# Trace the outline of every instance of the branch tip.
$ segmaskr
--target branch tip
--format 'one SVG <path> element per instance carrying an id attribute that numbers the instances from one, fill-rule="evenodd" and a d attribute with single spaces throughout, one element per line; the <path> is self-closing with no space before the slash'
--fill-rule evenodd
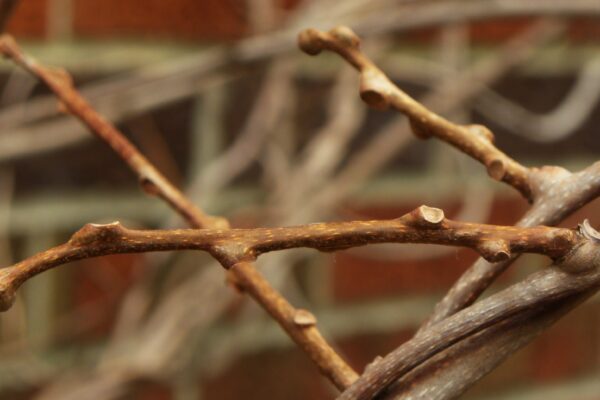
<path id="1" fill-rule="evenodd" d="M 499 262 L 508 260 L 511 256 L 510 249 L 509 245 L 505 241 L 501 240 L 486 240 L 481 243 L 478 247 L 480 254 L 489 262 Z"/>
<path id="2" fill-rule="evenodd" d="M 301 50 L 307 54 L 313 56 L 318 55 L 324 48 L 322 39 L 320 31 L 313 28 L 309 28 L 300 32 L 298 36 L 298 45 Z"/>

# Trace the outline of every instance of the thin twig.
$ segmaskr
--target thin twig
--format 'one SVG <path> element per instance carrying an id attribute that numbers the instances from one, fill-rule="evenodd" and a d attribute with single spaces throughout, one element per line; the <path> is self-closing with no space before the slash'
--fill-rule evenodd
<path id="1" fill-rule="evenodd" d="M 552 267 L 531 275 L 524 280 L 461 311 L 431 327 L 421 335 L 403 344 L 383 358 L 368 366 L 363 374 L 354 384 L 338 398 L 343 400 L 356 399 L 371 399 L 390 384 L 428 359 L 454 344 L 485 329 L 515 316 L 526 314 L 532 310 L 549 306 L 569 297 L 576 296 L 591 290 L 597 290 L 600 285 L 600 235 L 596 238 L 591 237 L 575 248 L 565 257 Z M 582 233 L 590 228 L 582 226 Z M 594 236 L 599 234 L 592 230 Z"/>
<path id="2" fill-rule="evenodd" d="M 422 206 L 401 217 L 393 220 L 324 223 L 282 228 L 173 230 L 134 230 L 125 228 L 118 222 L 107 224 L 88 224 L 74 234 L 67 243 L 31 257 L 11 267 L 0 270 L 0 309 L 7 310 L 11 305 L 18 287 L 30 278 L 49 269 L 75 260 L 111 254 L 175 250 L 206 250 L 227 269 L 243 261 L 253 261 L 261 254 L 273 251 L 302 247 L 308 247 L 323 251 L 333 251 L 375 243 L 422 243 L 456 245 L 472 248 L 489 260 L 508 259 L 512 252 L 526 252 L 544 254 L 556 259 L 563 257 L 583 239 L 571 229 L 542 227 L 529 228 L 507 227 L 459 222 L 446 219 L 442 210 L 426 206 Z"/>
<path id="3" fill-rule="evenodd" d="M 197 207 L 165 178 L 116 128 L 96 112 L 76 90 L 65 71 L 54 71 L 44 67 L 22 52 L 14 40 L 9 35 L 3 35 L 0 39 L 0 52 L 43 81 L 57 96 L 66 110 L 77 117 L 91 129 L 93 133 L 108 144 L 138 176 L 143 187 L 147 193 L 157 195 L 173 207 L 193 227 L 229 228 L 228 221 L 223 218 L 208 216 Z M 323 338 L 314 324 L 309 327 L 299 327 L 290 317 L 296 310 L 248 263 L 243 263 L 241 267 L 229 269 L 241 288 L 255 299 L 284 329 L 291 337 L 309 356 L 317 365 L 323 374 L 329 378 L 338 388 L 343 389 L 356 379 L 357 375 Z"/>
<path id="4" fill-rule="evenodd" d="M 427 109 L 393 84 L 375 64 L 359 50 L 360 40 L 348 27 L 337 27 L 328 32 L 323 32 L 313 29 L 308 29 L 300 33 L 298 41 L 302 50 L 311 55 L 315 55 L 324 50 L 329 50 L 337 53 L 344 58 L 359 71 L 361 80 L 360 91 L 361 98 L 371 107 L 383 111 L 391 106 L 409 117 L 413 131 L 417 137 L 424 139 L 431 137 L 435 137 L 452 145 L 485 165 L 489 174 L 493 179 L 505 182 L 516 189 L 529 200 L 533 200 L 532 190 L 528 181 L 529 170 L 493 146 L 493 134 L 485 127 L 478 125 L 460 126 L 449 121 Z"/>

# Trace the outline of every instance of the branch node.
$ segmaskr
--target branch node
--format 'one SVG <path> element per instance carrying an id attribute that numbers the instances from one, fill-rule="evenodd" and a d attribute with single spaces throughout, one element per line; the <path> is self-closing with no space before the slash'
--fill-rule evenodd
<path id="1" fill-rule="evenodd" d="M 499 159 L 493 159 L 486 165 L 488 174 L 493 180 L 501 181 L 504 177 L 506 173 L 506 169 L 505 165 L 503 161 Z"/>
<path id="2" fill-rule="evenodd" d="M 124 228 L 119 221 L 106 224 L 99 224 L 89 223 L 72 235 L 69 241 L 70 244 L 75 246 L 86 245 L 96 242 L 109 242 L 122 236 Z"/>
<path id="3" fill-rule="evenodd" d="M 489 262 L 499 262 L 508 260 L 511 257 L 510 248 L 506 241 L 500 240 L 484 240 L 477 246 L 478 250 L 484 259 L 485 259 Z"/>
<path id="4" fill-rule="evenodd" d="M 382 111 L 388 109 L 390 104 L 389 99 L 389 92 L 390 82 L 382 73 L 376 70 L 368 69 L 360 73 L 360 97 L 367 105 L 374 109 Z"/>
<path id="5" fill-rule="evenodd" d="M 322 37 L 321 32 L 316 29 L 312 28 L 308 28 L 300 32 L 298 36 L 298 45 L 301 50 L 307 54 L 313 56 L 317 55 L 324 49 L 324 45 Z"/>
<path id="6" fill-rule="evenodd" d="M 305 309 L 297 309 L 294 314 L 293 319 L 294 324 L 300 327 L 305 328 L 311 327 L 316 325 L 317 321 L 316 317 L 309 311 Z"/>

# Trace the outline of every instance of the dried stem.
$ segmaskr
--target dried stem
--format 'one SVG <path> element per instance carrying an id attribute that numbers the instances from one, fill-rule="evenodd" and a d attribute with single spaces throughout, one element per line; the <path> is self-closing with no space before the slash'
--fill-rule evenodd
<path id="1" fill-rule="evenodd" d="M 73 86 L 72 81 L 66 72 L 61 70 L 50 70 L 22 52 L 12 37 L 4 34 L 0 38 L 0 53 L 9 58 L 45 83 L 61 101 L 61 107 L 78 118 L 97 136 L 109 145 L 121 159 L 127 163 L 131 170 L 137 174 L 143 188 L 148 194 L 156 195 L 164 200 L 187 221 L 189 225 L 195 228 L 204 227 L 218 229 L 226 229 L 230 226 L 226 219 L 207 215 L 198 208 L 180 191 L 175 187 L 111 124 L 94 110 Z M 265 278 L 249 264 L 245 264 L 245 268 L 231 268 L 233 278 L 240 288 L 254 298 L 288 333 L 291 337 L 309 356 L 317 365 L 323 374 L 329 378 L 337 388 L 343 389 L 356 379 L 357 375 L 323 338 L 314 325 L 308 329 L 290 323 L 290 310 L 294 310 L 293 306 L 267 282 Z"/>
<path id="2" fill-rule="evenodd" d="M 0 309 L 5 310 L 9 308 L 19 286 L 33 276 L 49 269 L 72 261 L 109 254 L 175 250 L 206 250 L 227 269 L 241 262 L 254 260 L 261 254 L 274 251 L 302 247 L 313 248 L 322 251 L 332 251 L 376 243 L 424 243 L 462 246 L 472 248 L 489 260 L 508 259 L 512 251 L 544 254 L 556 260 L 563 257 L 584 238 L 571 229 L 545 227 L 525 228 L 466 223 L 446 219 L 441 209 L 422 206 L 399 218 L 391 220 L 323 223 L 291 227 L 243 229 L 223 229 L 135 230 L 125 228 L 118 222 L 107 224 L 88 224 L 74 234 L 67 243 L 33 256 L 13 266 L 0 271 Z"/>
<path id="3" fill-rule="evenodd" d="M 300 48 L 308 54 L 313 55 L 319 54 L 323 50 L 329 50 L 337 53 L 341 56 L 360 72 L 360 97 L 372 108 L 383 110 L 392 107 L 405 114 L 409 118 L 413 132 L 417 137 L 424 139 L 435 137 L 452 145 L 485 165 L 489 174 L 493 179 L 504 182 L 514 187 L 529 201 L 533 201 L 533 194 L 529 182 L 529 170 L 502 152 L 493 145 L 493 135 L 488 128 L 478 125 L 463 126 L 455 124 L 432 112 L 413 99 L 391 82 L 383 72 L 368 58 L 360 50 L 360 40 L 348 27 L 338 27 L 326 32 L 310 29 L 301 32 L 298 39 Z"/>
<path id="4" fill-rule="evenodd" d="M 550 268 L 531 275 L 524 280 L 461 311 L 431 327 L 421 335 L 403 344 L 382 359 L 370 365 L 356 382 L 338 398 L 340 399 L 371 399 L 396 380 L 433 356 L 464 339 L 513 317 L 529 313 L 533 310 L 548 307 L 570 297 L 577 296 L 600 287 L 600 251 L 598 239 L 590 238 L 574 248 L 569 254 Z M 585 232 L 587 228 L 583 227 L 581 232 Z M 478 364 L 470 367 L 480 367 Z"/>

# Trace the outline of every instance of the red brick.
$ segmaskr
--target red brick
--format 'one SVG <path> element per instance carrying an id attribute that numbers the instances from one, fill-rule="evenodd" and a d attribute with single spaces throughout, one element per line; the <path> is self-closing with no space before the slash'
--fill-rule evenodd
<path id="1" fill-rule="evenodd" d="M 44 37 L 46 32 L 47 4 L 47 0 L 29 0 L 27 1 L 19 1 L 11 17 L 7 26 L 7 32 L 17 37 L 39 38 Z"/>
<path id="2" fill-rule="evenodd" d="M 134 0 L 130 1 L 110 0 L 89 0 L 74 2 L 74 30 L 77 35 L 100 37 L 141 36 L 150 38 L 163 37 L 195 39 L 231 39 L 239 37 L 246 31 L 245 12 L 243 3 L 232 0 L 173 0 L 168 2 L 157 0 Z"/>
<path id="3" fill-rule="evenodd" d="M 94 339 L 101 338 L 109 333 L 117 313 L 118 305 L 140 271 L 137 267 L 137 262 L 141 256 L 137 254 L 124 254 L 107 256 L 80 261 L 74 270 L 72 281 L 72 295 L 73 307 L 76 311 L 78 307 L 91 307 L 91 311 L 86 313 L 86 317 L 74 320 L 72 327 L 73 332 L 85 331 L 85 335 L 79 336 L 81 338 Z"/>

